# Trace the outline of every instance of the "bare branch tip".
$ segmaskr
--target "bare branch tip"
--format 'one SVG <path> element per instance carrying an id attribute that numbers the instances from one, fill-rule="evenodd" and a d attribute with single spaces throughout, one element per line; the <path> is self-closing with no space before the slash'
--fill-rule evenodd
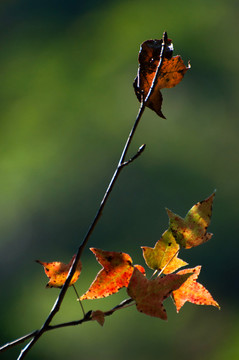
<path id="1" fill-rule="evenodd" d="M 145 150 L 146 144 L 143 144 L 139 147 L 138 152 L 141 153 Z"/>

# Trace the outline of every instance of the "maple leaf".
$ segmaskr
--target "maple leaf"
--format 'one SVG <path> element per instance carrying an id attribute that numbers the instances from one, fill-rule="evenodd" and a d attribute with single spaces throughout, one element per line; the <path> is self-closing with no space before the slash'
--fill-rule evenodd
<path id="1" fill-rule="evenodd" d="M 169 274 L 188 264 L 177 257 L 178 252 L 180 247 L 175 240 L 172 234 L 171 230 L 167 229 L 163 234 L 161 238 L 156 243 L 154 248 L 149 247 L 145 246 L 141 247 L 143 251 L 143 255 L 146 263 L 150 268 L 156 270 L 161 271 L 165 274 Z"/>
<path id="2" fill-rule="evenodd" d="M 219 304 L 215 301 L 211 295 L 205 287 L 196 281 L 201 270 L 201 266 L 198 266 L 192 269 L 187 269 L 177 272 L 177 274 L 184 275 L 188 273 L 193 273 L 184 283 L 181 287 L 173 292 L 173 297 L 177 311 L 178 313 L 181 308 L 187 301 L 199 305 L 211 305 L 220 308 Z"/>
<path id="3" fill-rule="evenodd" d="M 170 222 L 170 228 L 175 239 L 179 245 L 188 249 L 199 245 L 207 241 L 212 237 L 213 233 L 207 233 L 207 229 L 210 223 L 212 212 L 212 205 L 215 194 L 214 193 L 206 199 L 198 203 L 191 208 L 184 219 L 167 209 L 168 214 Z"/>
<path id="4" fill-rule="evenodd" d="M 161 110 L 163 98 L 160 89 L 165 88 L 170 88 L 176 86 L 182 79 L 187 70 L 190 68 L 191 65 L 185 66 L 182 59 L 179 55 L 172 57 L 173 51 L 172 39 L 166 39 L 166 44 L 161 67 L 157 77 L 154 89 L 147 101 L 146 106 L 155 111 L 160 117 L 165 118 Z M 138 60 L 139 62 L 138 74 L 133 84 L 136 96 L 141 103 L 142 100 L 142 95 L 144 100 L 146 99 L 154 80 L 158 65 L 160 61 L 163 40 L 158 40 L 147 40 L 141 44 Z"/>
<path id="5" fill-rule="evenodd" d="M 94 248 L 89 249 L 95 254 L 97 261 L 101 264 L 103 268 L 99 271 L 95 279 L 86 293 L 81 296 L 80 300 L 91 299 L 96 299 L 106 297 L 115 293 L 119 291 L 123 287 L 127 287 L 130 279 L 132 275 L 134 268 L 131 257 L 127 254 L 122 252 L 112 252 Z M 144 273 L 145 271 L 143 267 L 139 265 L 135 265 L 140 271 Z"/>
<path id="6" fill-rule="evenodd" d="M 158 277 L 155 279 L 149 280 L 136 268 L 135 268 L 129 283 L 127 290 L 128 294 L 132 299 L 136 301 L 136 306 L 139 312 L 143 312 L 143 313 L 154 317 L 158 317 L 166 321 L 167 317 L 166 311 L 163 305 L 163 301 L 172 293 L 172 291 L 177 289 L 187 280 L 190 275 L 188 274 L 181 275 L 175 274 L 171 274 L 164 277 Z"/>
<path id="7" fill-rule="evenodd" d="M 61 288 L 64 284 L 66 280 L 69 271 L 74 260 L 76 255 L 74 255 L 69 264 L 65 264 L 61 262 L 56 261 L 54 262 L 43 262 L 39 260 L 35 260 L 44 267 L 44 270 L 46 274 L 50 279 L 46 286 L 47 287 L 51 288 L 52 287 Z M 69 286 L 73 285 L 78 279 L 81 271 L 82 265 L 80 261 L 79 261 L 75 272 L 72 278 Z"/>

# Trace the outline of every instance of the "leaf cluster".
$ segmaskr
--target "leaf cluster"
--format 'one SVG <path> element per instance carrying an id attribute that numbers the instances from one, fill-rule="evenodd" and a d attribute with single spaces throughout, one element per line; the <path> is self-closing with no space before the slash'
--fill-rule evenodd
<path id="1" fill-rule="evenodd" d="M 211 217 L 212 211 L 212 206 L 215 192 L 206 199 L 195 204 L 188 212 L 184 218 L 181 217 L 168 210 L 167 211 L 169 218 L 169 226 L 156 243 L 154 247 L 142 246 L 143 255 L 146 265 L 155 272 L 148 279 L 144 268 L 140 265 L 134 265 L 131 257 L 127 253 L 110 251 L 106 251 L 94 248 L 89 249 L 92 251 L 102 268 L 98 273 L 86 293 L 81 296 L 79 300 L 90 300 L 102 298 L 114 294 L 124 287 L 126 287 L 129 296 L 136 306 L 137 310 L 145 314 L 166 320 L 167 316 L 166 311 L 163 305 L 163 301 L 171 295 L 178 313 L 185 302 L 203 305 L 212 305 L 219 308 L 218 304 L 212 297 L 205 287 L 196 281 L 201 270 L 201 266 L 178 271 L 178 269 L 189 264 L 179 258 L 178 255 L 181 248 L 189 249 L 200 245 L 211 238 L 212 234 L 207 232 Z M 46 286 L 61 287 L 65 281 L 72 262 L 66 265 L 59 262 L 47 263 L 38 261 L 44 266 L 46 274 L 51 279 Z M 70 285 L 74 284 L 78 279 L 81 268 L 81 264 L 79 261 L 77 269 L 73 277 Z M 92 318 L 102 323 L 103 312 L 93 312 Z"/>

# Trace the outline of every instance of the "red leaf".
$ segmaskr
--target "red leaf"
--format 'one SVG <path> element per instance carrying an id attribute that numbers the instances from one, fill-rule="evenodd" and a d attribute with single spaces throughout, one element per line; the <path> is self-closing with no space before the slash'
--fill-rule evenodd
<path id="1" fill-rule="evenodd" d="M 47 285 L 45 286 L 50 288 L 52 287 L 61 288 L 64 284 L 66 280 L 68 273 L 75 258 L 75 254 L 68 265 L 61 262 L 56 261 L 54 262 L 43 262 L 39 260 L 36 260 L 36 262 L 40 263 L 44 268 L 46 274 L 50 279 Z M 78 279 L 81 271 L 82 265 L 80 261 L 79 261 L 75 272 L 70 283 L 70 286 L 75 283 Z"/>
<path id="2" fill-rule="evenodd" d="M 181 287 L 173 292 L 173 296 L 177 311 L 178 313 L 181 308 L 187 301 L 199 305 L 211 305 L 220 308 L 219 304 L 215 301 L 211 295 L 205 287 L 196 281 L 201 270 L 201 266 L 198 266 L 192 269 L 186 269 L 178 272 L 177 274 L 182 275 L 190 273 L 193 273 Z"/>
<path id="3" fill-rule="evenodd" d="M 134 269 L 131 258 L 128 254 L 120 252 L 114 252 L 104 251 L 100 249 L 93 248 L 89 249 L 94 253 L 98 262 L 104 267 L 99 272 L 88 290 L 85 294 L 81 296 L 80 300 L 91 299 L 96 299 L 105 297 L 113 294 L 119 291 L 123 287 L 127 287 L 128 284 Z M 145 272 L 142 266 L 136 265 L 141 272 Z"/>
<path id="4" fill-rule="evenodd" d="M 155 111 L 160 117 L 165 118 L 161 110 L 162 101 L 163 99 L 160 89 L 173 87 L 179 83 L 190 66 L 186 67 L 183 62 L 183 61 L 179 55 L 172 57 L 173 49 L 172 40 L 167 39 L 163 62 L 156 81 L 156 85 L 146 104 L 146 106 Z M 160 59 L 162 44 L 162 40 L 147 40 L 141 44 L 139 55 L 139 64 L 138 73 L 133 85 L 134 85 L 135 92 L 138 99 L 141 103 L 141 95 L 145 101 L 153 83 L 154 79 Z"/>
<path id="5" fill-rule="evenodd" d="M 166 321 L 167 317 L 166 311 L 163 305 L 163 301 L 173 292 L 171 291 L 178 289 L 187 279 L 191 275 L 187 274 L 183 275 L 173 274 L 168 275 L 164 277 L 158 277 L 152 280 L 148 280 L 138 269 L 134 269 L 134 271 L 129 283 L 127 290 L 129 296 L 136 301 L 136 306 L 139 311 L 151 316 L 158 317 Z"/>

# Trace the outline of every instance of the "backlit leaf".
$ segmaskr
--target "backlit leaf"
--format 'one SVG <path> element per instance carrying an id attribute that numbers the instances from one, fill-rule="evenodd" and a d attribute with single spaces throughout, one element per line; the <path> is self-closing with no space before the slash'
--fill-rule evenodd
<path id="1" fill-rule="evenodd" d="M 161 238 L 156 243 L 154 248 L 148 247 L 147 246 L 141 247 L 143 250 L 143 255 L 147 265 L 152 269 L 160 271 L 163 270 L 163 274 L 169 274 L 188 264 L 176 256 L 179 250 L 179 246 L 175 240 L 172 234 L 171 230 L 166 230 L 163 234 Z"/>
<path id="2" fill-rule="evenodd" d="M 207 233 L 207 229 L 210 223 L 211 216 L 212 212 L 212 205 L 215 194 L 214 192 L 213 194 L 203 201 L 199 202 L 191 208 L 184 219 L 167 209 L 168 214 L 170 222 L 170 228 L 175 239 L 179 245 L 188 249 L 199 245 L 207 241 L 211 238 L 213 234 Z"/>
<path id="3" fill-rule="evenodd" d="M 193 273 L 181 287 L 173 292 L 173 296 L 177 311 L 178 313 L 181 308 L 187 301 L 199 305 L 210 305 L 218 307 L 220 309 L 219 305 L 213 298 L 206 288 L 202 285 L 196 281 L 201 270 L 201 266 L 198 266 L 192 269 L 186 269 L 180 271 L 176 274 L 183 275 L 190 273 Z"/>
<path id="4" fill-rule="evenodd" d="M 128 294 L 132 299 L 136 301 L 136 306 L 138 311 L 142 312 L 147 315 L 160 318 L 166 321 L 167 317 L 166 311 L 163 305 L 163 301 L 173 292 L 171 291 L 178 289 L 187 279 L 191 275 L 187 274 L 181 275 L 175 274 L 171 274 L 164 277 L 157 277 L 156 279 L 148 280 L 139 270 L 135 268 L 127 289 Z"/>
<path id="5" fill-rule="evenodd" d="M 161 110 L 162 100 L 162 95 L 159 89 L 166 88 L 170 88 L 176 86 L 182 79 L 187 70 L 190 68 L 191 65 L 185 66 L 182 59 L 179 55 L 172 57 L 173 49 L 172 40 L 167 39 L 163 62 L 157 78 L 155 88 L 147 101 L 146 106 L 155 111 L 160 117 L 165 118 Z M 138 61 L 139 63 L 138 73 L 133 85 L 134 85 L 135 92 L 138 99 L 141 103 L 141 96 L 145 100 L 153 83 L 158 64 L 159 64 L 162 46 L 162 40 L 147 40 L 141 44 Z"/>
<path id="6" fill-rule="evenodd" d="M 97 261 L 101 264 L 103 268 L 99 272 L 88 290 L 85 294 L 81 296 L 80 300 L 91 299 L 96 299 L 105 297 L 113 294 L 119 291 L 123 287 L 127 287 L 130 279 L 132 275 L 134 268 L 131 257 L 128 254 L 120 252 L 113 252 L 101 250 L 102 249 L 91 248 L 90 250 L 96 255 Z M 145 272 L 142 266 L 135 265 L 141 272 Z"/>
<path id="7" fill-rule="evenodd" d="M 56 261 L 54 262 L 43 262 L 39 260 L 36 260 L 36 262 L 40 263 L 44 268 L 46 274 L 50 280 L 46 286 L 47 287 L 51 288 L 52 287 L 61 288 L 64 284 L 66 280 L 68 273 L 75 258 L 75 254 L 68 265 L 61 262 Z M 78 279 L 81 271 L 82 265 L 80 261 L 79 261 L 75 272 L 70 283 L 70 286 L 75 283 Z"/>

